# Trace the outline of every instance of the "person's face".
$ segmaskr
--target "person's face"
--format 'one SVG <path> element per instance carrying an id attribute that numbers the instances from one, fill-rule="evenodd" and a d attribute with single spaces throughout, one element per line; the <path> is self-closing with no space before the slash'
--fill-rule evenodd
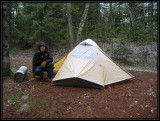
<path id="1" fill-rule="evenodd" d="M 45 46 L 41 46 L 40 48 L 41 52 L 44 52 L 45 50 Z"/>

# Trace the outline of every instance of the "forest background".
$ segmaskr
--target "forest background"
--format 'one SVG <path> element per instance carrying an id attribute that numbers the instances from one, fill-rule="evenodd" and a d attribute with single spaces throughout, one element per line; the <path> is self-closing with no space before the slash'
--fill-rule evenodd
<path id="1" fill-rule="evenodd" d="M 58 47 L 65 46 L 66 48 L 66 53 L 72 49 L 81 41 L 85 39 L 90 38 L 95 41 L 99 46 L 117 62 L 123 65 L 133 66 L 135 67 L 137 63 L 148 69 L 152 70 L 157 71 L 157 54 L 158 32 L 158 2 L 152 2 L 106 2 L 102 3 L 98 2 L 93 2 L 89 3 L 83 2 L 71 2 L 73 3 L 60 2 L 9 2 L 7 6 L 7 15 L 8 29 L 7 33 L 10 50 L 9 50 L 11 54 L 15 54 L 18 50 L 17 45 L 22 48 L 26 49 L 34 47 L 38 45 L 40 41 L 45 41 L 50 51 L 56 46 L 60 46 Z M 3 41 L 4 44 L 7 41 Z M 78 40 L 78 35 L 80 36 Z"/>

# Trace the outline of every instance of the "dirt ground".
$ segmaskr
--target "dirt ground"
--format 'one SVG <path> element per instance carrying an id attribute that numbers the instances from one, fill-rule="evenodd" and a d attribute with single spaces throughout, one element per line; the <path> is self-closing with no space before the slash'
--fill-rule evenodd
<path id="1" fill-rule="evenodd" d="M 106 91 L 98 89 L 88 88 L 73 87 L 61 86 L 48 86 L 49 82 L 45 80 L 41 81 L 37 79 L 31 79 L 31 69 L 29 69 L 28 74 L 25 81 L 21 82 L 16 82 L 11 78 L 5 78 L 3 82 L 3 92 L 2 97 L 3 101 L 2 114 L 2 119 L 52 119 L 76 118 L 85 119 L 158 119 L 158 94 L 157 77 L 157 73 L 137 71 L 127 71 L 136 77 L 134 78 L 113 84 L 106 87 Z M 25 55 L 25 61 L 20 61 L 21 56 L 20 58 L 17 54 L 16 56 L 11 56 L 11 65 L 15 67 L 20 67 L 20 65 L 25 65 L 30 68 L 30 64 L 29 57 Z M 21 110 L 21 106 L 26 103 L 30 108 L 26 111 Z M 27 96 L 27 99 L 22 98 L 23 96 Z"/>

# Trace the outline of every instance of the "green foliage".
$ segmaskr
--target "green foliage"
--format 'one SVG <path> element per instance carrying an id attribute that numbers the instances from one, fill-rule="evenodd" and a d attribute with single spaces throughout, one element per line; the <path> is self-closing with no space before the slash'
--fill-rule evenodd
<path id="1" fill-rule="evenodd" d="M 87 17 L 82 33 L 82 40 L 88 38 L 96 38 L 106 40 L 111 40 L 119 35 L 127 35 L 127 41 L 131 41 L 147 43 L 154 41 L 157 41 L 157 31 L 158 33 L 157 24 L 157 18 L 158 14 L 156 10 L 157 10 L 157 2 L 147 3 L 115 3 L 91 3 L 89 9 Z M 66 3 L 31 3 L 23 2 L 19 3 L 13 2 L 8 6 L 10 6 L 9 13 L 9 37 L 10 41 L 19 40 L 22 47 L 27 48 L 40 42 L 40 41 L 44 41 L 48 43 L 57 43 L 66 44 L 69 36 L 68 27 L 67 11 L 67 7 Z M 73 37 L 76 38 L 78 29 L 85 7 L 85 3 L 72 3 L 71 6 L 72 21 L 73 33 Z"/>
<path id="2" fill-rule="evenodd" d="M 92 111 L 91 107 L 89 106 L 86 107 L 88 111 Z"/>
<path id="3" fill-rule="evenodd" d="M 11 52 L 14 56 L 17 52 L 17 48 L 12 48 L 11 51 Z"/>
<path id="4" fill-rule="evenodd" d="M 3 84 L 3 88 L 8 88 L 9 90 L 10 86 L 8 83 L 4 83 L 6 84 Z"/>
<path id="5" fill-rule="evenodd" d="M 62 44 L 66 44 L 67 41 L 64 39 L 60 39 L 60 43 Z"/>
<path id="6" fill-rule="evenodd" d="M 111 53 L 113 57 L 114 58 L 121 61 L 122 59 L 124 63 L 125 62 L 126 62 L 130 56 L 131 57 L 134 53 L 134 50 L 130 47 L 128 41 L 131 41 L 125 36 L 119 36 L 118 39 L 118 43 L 116 44 L 119 44 L 115 47 L 113 47 Z"/>
<path id="7" fill-rule="evenodd" d="M 20 9 L 20 14 L 17 14 L 16 20 L 15 18 L 16 30 L 14 31 L 10 31 L 10 39 L 20 40 L 20 44 L 25 48 L 28 48 L 35 44 L 39 43 L 40 41 L 51 42 L 59 42 L 59 40 L 63 40 L 62 43 L 66 43 L 64 41 L 66 38 L 66 30 L 67 30 L 65 22 L 63 17 L 63 12 L 61 8 L 63 8 L 63 4 L 57 3 L 50 4 L 48 3 L 22 3 L 20 8 L 20 4 L 19 3 L 15 3 L 13 4 L 17 4 L 19 11 Z"/>
<path id="8" fill-rule="evenodd" d="M 39 108 L 44 108 L 45 106 L 45 102 L 40 100 L 41 99 L 37 99 L 33 100 L 31 97 L 27 103 L 36 109 Z"/>
<path id="9" fill-rule="evenodd" d="M 117 59 L 126 61 L 127 59 L 133 55 L 133 50 L 127 46 L 126 45 L 124 46 L 120 46 L 118 45 L 117 47 L 113 47 L 112 50 L 112 56 Z"/>

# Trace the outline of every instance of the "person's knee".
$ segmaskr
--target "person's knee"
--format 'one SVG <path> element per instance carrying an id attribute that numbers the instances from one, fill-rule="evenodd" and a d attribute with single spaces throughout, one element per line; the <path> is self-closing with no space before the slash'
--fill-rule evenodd
<path id="1" fill-rule="evenodd" d="M 38 76 L 44 75 L 43 74 L 43 72 L 41 67 L 36 67 L 34 71 L 34 74 Z"/>
<path id="2" fill-rule="evenodd" d="M 48 63 L 48 70 L 47 68 L 48 76 L 49 78 L 53 77 L 53 63 L 49 62 L 51 63 Z"/>

